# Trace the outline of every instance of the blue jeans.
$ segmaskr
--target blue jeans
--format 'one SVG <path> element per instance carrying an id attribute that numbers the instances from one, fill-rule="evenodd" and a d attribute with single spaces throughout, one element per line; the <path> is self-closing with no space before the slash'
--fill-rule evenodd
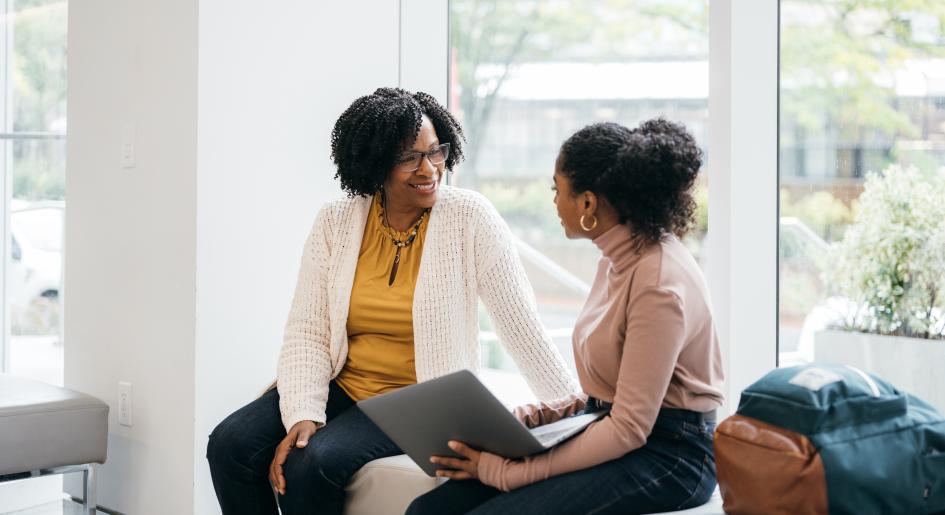
<path id="1" fill-rule="evenodd" d="M 291 450 L 283 468 L 286 481 L 286 494 L 279 496 L 278 503 L 283 515 L 306 514 L 342 514 L 346 487 L 351 476 L 366 463 L 378 458 L 401 454 L 401 450 L 372 422 L 363 414 L 341 388 L 331 381 L 326 409 L 327 424 L 318 430 L 305 448 Z M 278 391 L 273 389 L 229 416 L 214 429 L 209 438 L 207 454 L 215 491 L 224 515 L 277 515 L 276 498 L 268 480 L 268 471 L 276 447 L 287 434 L 281 420 Z"/>
<path id="2" fill-rule="evenodd" d="M 698 506 L 708 501 L 715 487 L 716 475 L 712 446 L 714 423 L 702 422 L 699 414 L 684 410 L 662 409 L 646 445 L 619 458 L 590 468 L 554 477 L 505 493 L 476 481 L 451 480 L 415 500 L 407 510 L 407 515 L 485 514 L 635 514 L 679 510 Z"/>

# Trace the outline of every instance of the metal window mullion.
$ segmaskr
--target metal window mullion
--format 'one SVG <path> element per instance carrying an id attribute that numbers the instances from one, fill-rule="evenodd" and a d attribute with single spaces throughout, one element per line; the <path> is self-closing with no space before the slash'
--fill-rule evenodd
<path id="1" fill-rule="evenodd" d="M 0 187 L 0 212 L 2 216 L 3 228 L 0 240 L 0 254 L 3 264 L 0 270 L 0 318 L 0 372 L 9 372 L 10 352 L 9 345 L 10 325 L 9 321 L 8 280 L 11 265 L 10 252 L 10 195 L 12 180 L 10 172 L 11 156 L 9 145 L 6 141 L 0 141 Z M 5 134 L 12 132 L 12 122 L 9 110 L 12 94 L 10 86 L 11 60 L 11 51 L 13 39 L 12 0 L 0 0 L 0 15 L 4 19 L 0 25 L 0 85 L 0 120 L 2 120 L 2 129 Z"/>
<path id="2" fill-rule="evenodd" d="M 0 135 L 0 140 L 65 140 L 67 135 L 63 133 L 45 132 L 2 132 Z"/>

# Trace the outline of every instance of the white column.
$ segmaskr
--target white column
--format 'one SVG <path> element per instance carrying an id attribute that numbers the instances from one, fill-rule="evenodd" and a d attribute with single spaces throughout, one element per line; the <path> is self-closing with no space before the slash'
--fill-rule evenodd
<path id="1" fill-rule="evenodd" d="M 375 0 L 368 2 L 293 2 L 267 3 L 254 0 L 200 0 L 199 47 L 196 276 L 195 397 L 193 448 L 195 479 L 194 513 L 205 515 L 219 513 L 205 457 L 208 434 L 225 416 L 253 400 L 275 377 L 278 354 L 299 267 L 303 245 L 318 210 L 326 202 L 342 196 L 330 157 L 330 133 L 338 117 L 356 98 L 398 84 L 398 40 L 399 18 L 397 1 Z"/>
<path id="2" fill-rule="evenodd" d="M 777 331 L 777 244 L 778 58 L 778 0 L 713 0 L 710 4 L 710 69 L 708 169 L 709 177 L 709 223 L 707 272 L 726 364 L 728 408 L 734 412 L 741 391 L 776 365 Z"/>
<path id="3" fill-rule="evenodd" d="M 410 91 L 423 91 L 433 95 L 442 105 L 447 105 L 450 43 L 449 38 L 449 2 L 440 0 L 400 0 L 400 61 L 399 83 L 401 87 Z"/>

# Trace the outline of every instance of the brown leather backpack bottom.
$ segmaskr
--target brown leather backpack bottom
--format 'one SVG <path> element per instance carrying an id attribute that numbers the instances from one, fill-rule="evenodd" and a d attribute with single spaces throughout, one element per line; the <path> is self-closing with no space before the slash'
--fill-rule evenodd
<path id="1" fill-rule="evenodd" d="M 828 514 L 827 489 L 824 468 L 818 452 L 805 436 L 742 415 L 733 415 L 722 422 L 716 430 L 714 447 L 718 481 L 722 495 L 724 512 L 731 515 L 752 514 L 776 515 Z"/>

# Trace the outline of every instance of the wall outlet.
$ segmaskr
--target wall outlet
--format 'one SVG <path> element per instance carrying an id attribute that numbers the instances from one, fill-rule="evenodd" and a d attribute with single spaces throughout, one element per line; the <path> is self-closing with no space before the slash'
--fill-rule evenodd
<path id="1" fill-rule="evenodd" d="M 122 381 L 118 383 L 118 420 L 120 425 L 131 427 L 132 425 L 132 383 Z"/>

